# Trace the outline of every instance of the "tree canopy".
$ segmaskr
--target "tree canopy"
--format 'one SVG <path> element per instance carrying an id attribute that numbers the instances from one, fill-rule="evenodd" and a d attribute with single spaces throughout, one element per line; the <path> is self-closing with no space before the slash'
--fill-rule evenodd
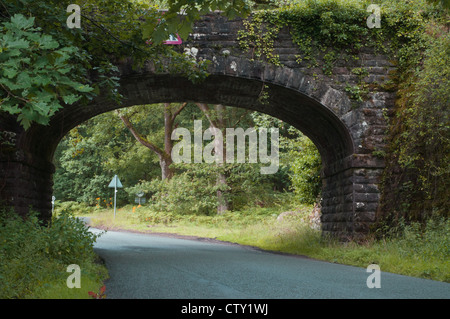
<path id="1" fill-rule="evenodd" d="M 177 33 L 184 38 L 188 36 L 194 22 L 204 13 L 211 10 L 221 10 L 229 17 L 250 12 L 246 0 L 238 0 L 233 2 L 212 0 L 196 1 L 166 1 L 167 9 L 163 13 L 156 4 L 146 1 L 92 0 L 79 1 L 80 28 L 67 26 L 68 15 L 77 13 L 69 12 L 56 0 L 4 0 L 0 6 L 0 78 L 0 110 L 14 115 L 26 130 L 32 123 L 47 124 L 51 116 L 65 105 L 77 102 L 87 102 L 104 90 L 113 99 L 120 103 L 121 96 L 116 91 L 119 85 L 115 63 L 126 57 L 132 57 L 137 66 L 146 60 L 159 61 L 170 58 L 172 62 L 167 68 L 183 73 L 194 82 L 206 77 L 205 63 L 192 60 L 162 43 L 170 34 Z"/>

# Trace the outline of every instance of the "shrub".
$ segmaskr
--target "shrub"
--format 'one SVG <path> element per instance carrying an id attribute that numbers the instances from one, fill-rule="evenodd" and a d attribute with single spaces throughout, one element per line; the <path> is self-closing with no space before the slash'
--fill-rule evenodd
<path id="1" fill-rule="evenodd" d="M 290 167 L 291 174 L 290 176 L 294 192 L 301 203 L 308 204 L 314 204 L 317 200 L 320 194 L 322 185 L 320 172 L 322 166 L 320 154 L 314 144 L 304 135 L 300 134 L 299 137 L 292 142 L 292 149 L 290 152 L 290 156 L 292 159 Z"/>
<path id="2" fill-rule="evenodd" d="M 36 291 L 43 288 L 51 282 L 67 277 L 66 268 L 69 264 L 77 264 L 84 269 L 94 269 L 90 264 L 94 264 L 95 255 L 92 248 L 94 243 L 99 236 L 89 232 L 82 222 L 66 212 L 62 212 L 58 218 L 53 218 L 50 226 L 43 226 L 38 219 L 36 213 L 31 213 L 25 219 L 3 208 L 0 215 L 0 298 L 20 298 L 33 297 Z"/>
<path id="3" fill-rule="evenodd" d="M 55 213 L 59 214 L 60 213 L 65 211 L 69 212 L 74 215 L 80 215 L 89 214 L 93 212 L 95 208 L 86 203 L 82 202 L 81 203 L 73 201 L 65 201 L 67 202 L 56 201 L 55 204 Z"/>
<path id="4" fill-rule="evenodd" d="M 396 114 L 391 120 L 386 160 L 387 166 L 384 173 L 382 207 L 380 218 L 394 221 L 401 217 L 416 221 L 424 221 L 432 215 L 437 213 L 448 217 L 450 205 L 448 190 L 450 186 L 450 133 L 448 103 L 450 96 L 449 86 L 450 82 L 449 74 L 450 70 L 450 36 L 443 23 L 429 21 L 410 35 L 412 39 L 406 47 L 401 51 L 404 62 L 400 65 L 402 81 L 399 85 L 398 97 L 396 105 Z"/>
<path id="5" fill-rule="evenodd" d="M 221 166 L 195 163 L 197 164 L 179 164 L 177 168 L 182 171 L 169 180 L 159 180 L 145 181 L 135 186 L 125 189 L 132 197 L 141 190 L 148 195 L 151 208 L 157 211 L 164 211 L 179 214 L 197 214 L 210 215 L 217 213 L 218 200 L 217 191 L 222 190 L 229 204 L 230 210 L 237 210 L 253 204 L 261 206 L 270 205 L 274 199 L 273 192 L 271 191 L 269 177 L 260 174 L 258 165 L 234 164 L 228 164 Z M 219 170 L 226 176 L 226 184 L 218 185 L 217 180 Z"/>
<path id="6" fill-rule="evenodd" d="M 56 259 L 65 264 L 70 264 L 79 262 L 91 257 L 94 257 L 93 247 L 96 240 L 99 236 L 89 231 L 89 230 L 80 219 L 73 217 L 73 215 L 67 211 L 63 211 L 58 217 L 54 217 L 52 220 L 51 226 L 43 230 L 46 234 L 46 251 L 52 259 Z"/>

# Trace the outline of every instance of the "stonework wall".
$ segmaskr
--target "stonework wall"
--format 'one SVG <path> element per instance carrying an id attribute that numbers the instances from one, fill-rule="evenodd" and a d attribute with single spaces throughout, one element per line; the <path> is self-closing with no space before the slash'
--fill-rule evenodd
<path id="1" fill-rule="evenodd" d="M 43 220 L 49 220 L 51 216 L 51 205 L 52 187 L 53 183 L 51 177 L 54 172 L 54 166 L 50 161 L 43 159 L 37 154 L 30 153 L 28 149 L 21 144 L 21 138 L 24 132 L 16 123 L 14 119 L 10 119 L 9 126 L 0 120 L 0 158 L 0 200 L 14 207 L 17 213 L 24 216 L 28 213 L 30 208 L 38 212 Z"/>

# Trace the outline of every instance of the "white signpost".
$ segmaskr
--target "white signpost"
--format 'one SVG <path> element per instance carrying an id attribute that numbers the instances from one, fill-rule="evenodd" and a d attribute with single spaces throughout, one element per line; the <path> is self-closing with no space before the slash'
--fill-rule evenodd
<path id="1" fill-rule="evenodd" d="M 110 183 L 108 187 L 110 188 L 114 188 L 114 219 L 116 215 L 116 200 L 117 188 L 121 188 L 123 187 L 117 175 L 115 175 Z"/>

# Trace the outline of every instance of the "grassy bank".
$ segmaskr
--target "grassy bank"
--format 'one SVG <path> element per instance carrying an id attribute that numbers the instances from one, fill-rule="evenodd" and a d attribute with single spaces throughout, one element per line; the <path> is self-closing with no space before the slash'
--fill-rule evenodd
<path id="1" fill-rule="evenodd" d="M 320 231 L 312 229 L 309 225 L 309 216 L 312 206 L 299 206 L 296 216 L 287 216 L 281 221 L 276 219 L 284 208 L 258 208 L 212 216 L 186 215 L 158 212 L 145 207 L 126 206 L 117 211 L 115 219 L 111 209 L 98 209 L 90 212 L 93 226 L 108 229 L 124 229 L 142 232 L 171 233 L 201 237 L 215 238 L 219 240 L 254 246 L 263 249 L 307 256 L 321 260 L 363 267 L 374 263 L 379 265 L 382 271 L 442 281 L 450 282 L 449 246 L 450 240 L 450 222 L 443 219 L 437 219 L 429 222 L 427 227 L 423 229 L 417 225 L 403 226 L 399 235 L 377 240 L 369 239 L 362 243 L 351 242 L 345 243 L 323 238 Z"/>
<path id="2" fill-rule="evenodd" d="M 24 221 L 16 215 L 5 212 L 0 215 L 0 299 L 90 299 L 89 291 L 98 292 L 107 276 L 107 270 L 94 253 L 93 246 L 96 236 L 88 231 L 84 225 L 70 215 L 65 213 L 54 219 L 50 226 L 42 226 L 34 215 Z M 68 277 L 74 272 L 67 272 L 67 267 L 72 264 L 80 266 L 80 288 L 69 288 L 67 284 Z"/>

